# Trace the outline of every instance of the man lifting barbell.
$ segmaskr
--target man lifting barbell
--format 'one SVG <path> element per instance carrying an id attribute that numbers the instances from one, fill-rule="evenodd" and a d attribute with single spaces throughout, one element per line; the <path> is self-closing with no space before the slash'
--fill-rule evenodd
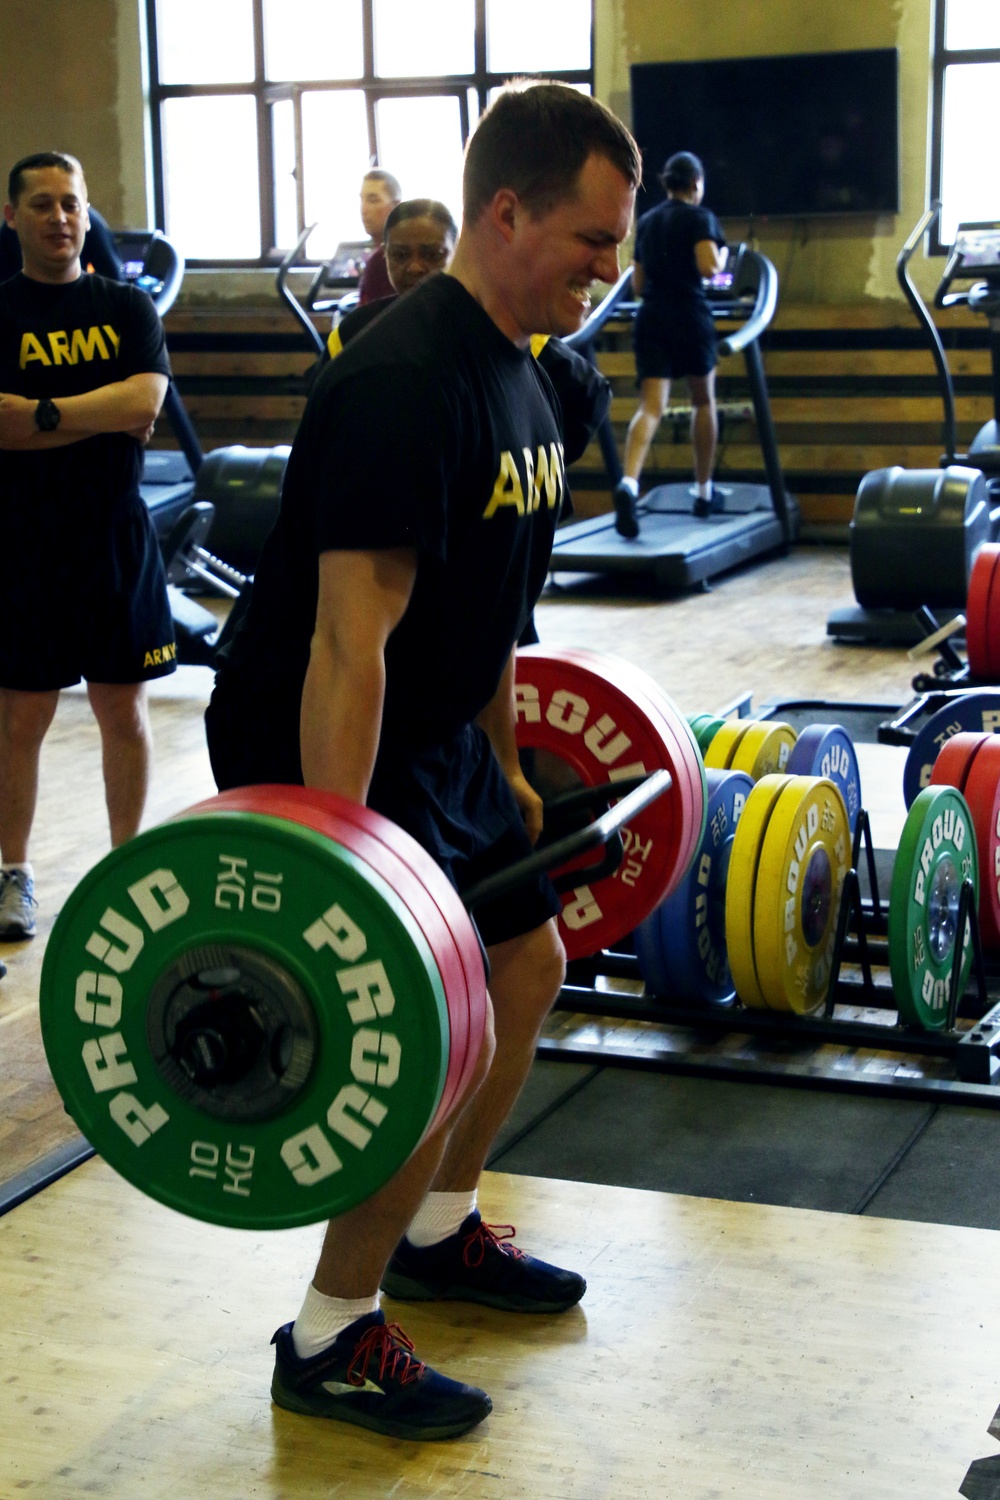
<path id="1" fill-rule="evenodd" d="M 261 555 L 251 607 L 223 657 L 207 720 L 213 767 L 220 788 L 266 782 L 301 783 L 344 795 L 391 817 L 427 848 L 460 891 L 524 855 L 541 830 L 542 804 L 521 773 L 516 751 L 513 648 L 543 585 L 565 489 L 558 401 L 528 349 L 531 333 L 569 334 L 583 324 L 592 283 L 617 280 L 617 250 L 630 225 L 641 160 L 630 134 L 601 104 L 562 84 L 506 89 L 485 115 L 469 145 L 464 176 L 464 227 L 451 268 L 401 299 L 320 375 L 289 460 L 279 519 Z M 403 1299 L 459 1298 L 522 1311 L 562 1311 L 584 1295 L 584 1278 L 527 1256 L 481 1222 L 475 1188 L 490 1147 L 531 1066 L 539 1028 L 561 985 L 564 961 L 553 918 L 559 901 L 545 877 L 475 912 L 490 963 L 495 1045 L 488 1039 L 457 1123 L 428 1137 L 386 1187 L 329 1226 L 317 1270 L 296 1323 L 279 1330 L 273 1393 L 278 1404 L 408 1437 L 443 1437 L 466 1431 L 492 1409 L 488 1395 L 431 1372 L 378 1308 L 378 1288 Z"/>

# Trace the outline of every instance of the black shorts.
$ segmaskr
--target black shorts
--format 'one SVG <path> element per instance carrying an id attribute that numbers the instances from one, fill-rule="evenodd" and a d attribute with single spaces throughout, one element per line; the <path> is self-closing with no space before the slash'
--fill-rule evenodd
<path id="1" fill-rule="evenodd" d="M 0 587 L 9 628 L 0 633 L 0 687 L 29 692 L 51 691 L 75 685 L 81 678 L 94 683 L 132 684 L 167 675 L 176 669 L 174 630 L 161 554 L 147 508 L 138 495 L 124 499 L 99 528 L 67 527 L 64 531 L 14 522 L 0 550 Z"/>
<path id="2" fill-rule="evenodd" d="M 697 309 L 690 312 L 662 309 L 653 303 L 641 302 L 636 316 L 633 333 L 637 384 L 646 379 L 675 379 L 687 376 L 704 377 L 715 368 L 717 361 L 716 335 L 710 315 L 700 316 Z"/>
<path id="3" fill-rule="evenodd" d="M 368 797 L 368 805 L 407 831 L 431 855 L 460 894 L 533 852 L 520 812 L 484 731 L 472 724 L 430 750 L 395 746 L 387 739 L 380 750 Z M 205 716 L 212 771 L 219 789 L 263 783 L 303 783 L 297 740 L 274 726 L 289 723 L 288 704 L 277 714 L 261 701 L 253 708 L 253 691 L 243 695 L 230 684 L 216 690 Z M 560 911 L 561 903 L 547 876 L 540 876 L 476 909 L 473 914 L 484 944 L 490 946 L 534 930 Z"/>

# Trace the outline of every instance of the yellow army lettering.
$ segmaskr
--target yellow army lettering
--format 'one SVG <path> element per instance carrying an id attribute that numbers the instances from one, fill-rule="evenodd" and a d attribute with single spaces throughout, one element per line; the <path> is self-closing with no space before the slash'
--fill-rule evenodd
<path id="1" fill-rule="evenodd" d="M 176 659 L 176 644 L 172 642 L 161 647 L 146 651 L 143 662 L 144 667 L 166 664 Z"/>
<path id="2" fill-rule="evenodd" d="M 562 444 L 552 443 L 547 451 L 540 444 L 535 458 L 529 448 L 523 448 L 524 476 L 523 484 L 515 455 L 507 449 L 501 453 L 499 469 L 490 500 L 483 514 L 483 520 L 490 520 L 501 507 L 514 506 L 521 518 L 540 509 L 542 490 L 544 486 L 547 508 L 554 509 L 561 503 L 564 481 L 564 449 Z"/>
<path id="3" fill-rule="evenodd" d="M 88 330 L 74 329 L 71 334 L 65 330 L 54 330 L 44 336 L 48 342 L 50 352 L 46 352 L 39 337 L 28 331 L 22 335 L 20 354 L 20 369 L 24 370 L 29 362 L 39 362 L 47 367 L 65 364 L 76 365 L 81 358 L 88 363 L 97 358 L 108 361 L 119 356 L 120 337 L 111 325 L 92 325 Z"/>

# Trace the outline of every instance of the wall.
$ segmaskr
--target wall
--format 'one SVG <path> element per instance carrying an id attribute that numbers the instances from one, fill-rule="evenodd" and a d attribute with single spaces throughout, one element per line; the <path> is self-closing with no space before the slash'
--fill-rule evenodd
<path id="1" fill-rule="evenodd" d="M 624 120 L 629 121 L 629 68 L 632 63 L 891 47 L 900 51 L 901 212 L 897 215 L 823 222 L 809 220 L 756 224 L 758 246 L 774 260 L 781 278 L 783 302 L 856 303 L 868 300 L 901 300 L 893 269 L 898 249 L 926 205 L 932 0 L 733 0 L 672 0 L 663 6 L 646 0 L 596 0 L 596 91 Z M 937 282 L 940 265 L 925 266 L 919 254 L 914 264 L 915 280 L 929 293 Z M 746 221 L 725 226 L 734 239 L 746 234 Z"/>
<path id="2" fill-rule="evenodd" d="M 16 158 L 36 150 L 65 149 L 82 159 L 92 199 L 112 225 L 142 226 L 148 223 L 139 0 L 4 0 L 0 7 L 0 57 L 3 61 L 3 87 L 0 91 L 0 137 L 3 177 Z"/>
<path id="3" fill-rule="evenodd" d="M 669 0 L 596 0 L 596 92 L 627 120 L 629 116 L 629 66 L 631 62 L 893 46 L 901 50 L 901 214 L 866 220 L 775 222 L 757 226 L 759 245 L 775 262 L 782 280 L 782 302 L 855 303 L 867 300 L 900 300 L 893 273 L 896 251 L 923 209 L 926 191 L 931 0 L 733 0 Z M 149 223 L 142 71 L 141 0 L 4 0 L 0 7 L 0 56 L 4 61 L 4 87 L 0 94 L 0 132 L 5 168 L 20 154 L 54 145 L 74 151 L 85 163 L 92 198 L 114 225 Z M 273 278 L 267 273 L 188 276 L 185 300 L 273 296 Z M 916 281 L 929 293 L 936 284 L 939 266 L 916 258 Z M 736 224 L 726 227 L 737 239 L 747 226 Z"/>

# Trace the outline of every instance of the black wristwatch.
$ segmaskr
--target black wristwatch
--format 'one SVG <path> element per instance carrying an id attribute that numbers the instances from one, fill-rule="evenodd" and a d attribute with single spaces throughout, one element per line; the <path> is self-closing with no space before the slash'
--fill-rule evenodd
<path id="1" fill-rule="evenodd" d="M 59 425 L 61 414 L 57 406 L 51 399 L 43 398 L 38 403 L 35 409 L 34 418 L 37 428 L 43 432 L 50 432 L 55 430 Z"/>

